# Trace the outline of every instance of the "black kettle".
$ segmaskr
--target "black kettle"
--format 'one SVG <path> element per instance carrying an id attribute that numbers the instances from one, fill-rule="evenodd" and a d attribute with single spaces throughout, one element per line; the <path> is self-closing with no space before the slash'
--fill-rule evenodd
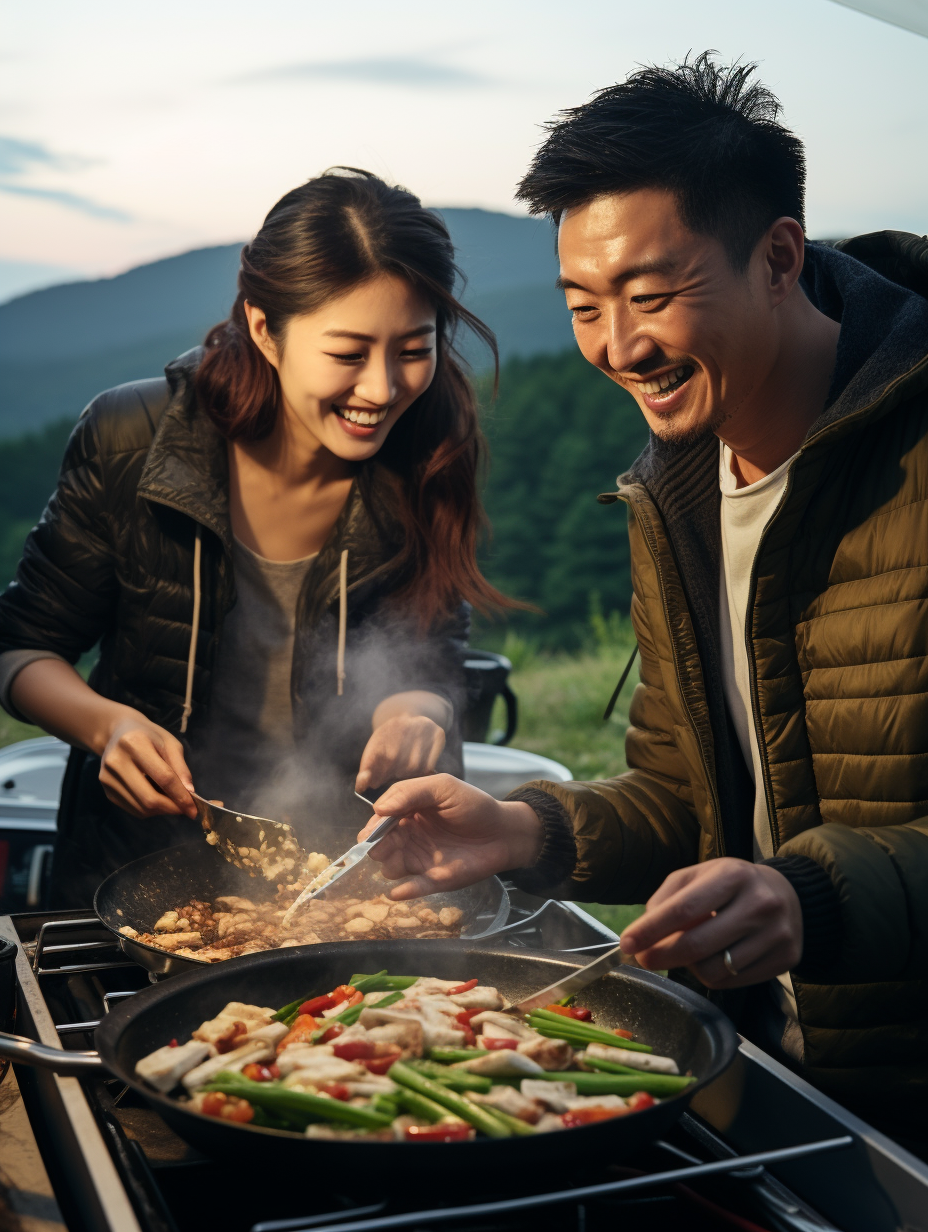
<path id="1" fill-rule="evenodd" d="M 504 697 L 506 708 L 506 730 L 493 744 L 507 745 L 515 734 L 518 720 L 518 702 L 508 683 L 508 678 L 512 668 L 511 662 L 503 655 L 487 651 L 469 649 L 466 653 L 464 665 L 467 691 L 467 703 L 462 724 L 464 741 L 486 743 L 494 702 L 498 696 Z"/>

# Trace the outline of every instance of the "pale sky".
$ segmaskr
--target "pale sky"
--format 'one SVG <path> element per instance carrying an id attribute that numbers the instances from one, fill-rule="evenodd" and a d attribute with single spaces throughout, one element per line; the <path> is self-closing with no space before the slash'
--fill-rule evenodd
<path id="1" fill-rule="evenodd" d="M 642 62 L 664 63 L 706 48 L 760 62 L 760 76 L 784 102 L 784 119 L 806 142 L 809 156 L 808 225 L 810 236 L 836 236 L 883 228 L 928 231 L 928 163 L 924 156 L 928 116 L 928 40 L 826 0 L 586 0 L 582 6 L 547 0 L 470 0 L 452 5 L 277 0 L 272 6 L 229 0 L 162 0 L 148 6 L 119 0 L 44 0 L 40 5 L 0 0 L 0 276 L 0 297 L 64 277 L 107 274 L 191 248 L 252 235 L 275 200 L 300 181 L 334 163 L 356 164 L 405 184 L 431 205 L 475 206 L 520 213 L 512 192 L 541 136 L 539 125 L 561 108 L 580 103 Z"/>

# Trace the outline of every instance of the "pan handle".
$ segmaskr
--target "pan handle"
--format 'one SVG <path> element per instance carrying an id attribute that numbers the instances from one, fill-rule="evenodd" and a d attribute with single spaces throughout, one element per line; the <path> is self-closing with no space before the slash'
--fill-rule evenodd
<path id="1" fill-rule="evenodd" d="M 0 1058 L 32 1067 L 50 1069 L 63 1076 L 83 1076 L 104 1071 L 104 1065 L 97 1051 L 67 1051 L 38 1043 L 28 1038 L 0 1032 Z"/>

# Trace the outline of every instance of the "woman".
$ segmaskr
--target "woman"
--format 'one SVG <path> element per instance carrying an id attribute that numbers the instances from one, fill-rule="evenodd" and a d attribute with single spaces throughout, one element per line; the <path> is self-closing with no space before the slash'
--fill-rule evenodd
<path id="1" fill-rule="evenodd" d="M 474 397 L 451 348 L 454 328 L 465 323 L 492 347 L 492 334 L 453 299 L 454 253 L 446 228 L 414 196 L 365 172 L 338 168 L 286 194 L 242 253 L 239 290 L 230 318 L 167 368 L 165 378 L 119 386 L 92 401 L 71 436 L 55 495 L 27 542 L 16 579 L 0 599 L 0 702 L 74 746 L 64 785 L 50 898 L 56 906 L 86 906 L 101 878 L 130 859 L 195 836 L 193 791 L 263 815 L 350 816 L 351 790 L 461 765 L 457 724 L 470 603 L 485 608 L 506 602 L 478 573 L 474 546 L 481 515 L 475 487 L 480 441 Z M 100 656 L 87 685 L 72 665 L 99 642 Z"/>

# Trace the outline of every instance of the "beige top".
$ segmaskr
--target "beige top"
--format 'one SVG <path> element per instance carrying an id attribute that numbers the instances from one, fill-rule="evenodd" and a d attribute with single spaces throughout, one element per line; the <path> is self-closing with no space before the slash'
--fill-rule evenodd
<path id="1" fill-rule="evenodd" d="M 272 766 L 283 762 L 294 746 L 291 682 L 297 603 L 307 572 L 317 554 L 293 561 L 268 561 L 234 538 L 232 554 L 237 600 L 222 625 L 213 673 L 208 723 L 192 740 L 191 769 L 198 792 L 238 807 Z"/>

